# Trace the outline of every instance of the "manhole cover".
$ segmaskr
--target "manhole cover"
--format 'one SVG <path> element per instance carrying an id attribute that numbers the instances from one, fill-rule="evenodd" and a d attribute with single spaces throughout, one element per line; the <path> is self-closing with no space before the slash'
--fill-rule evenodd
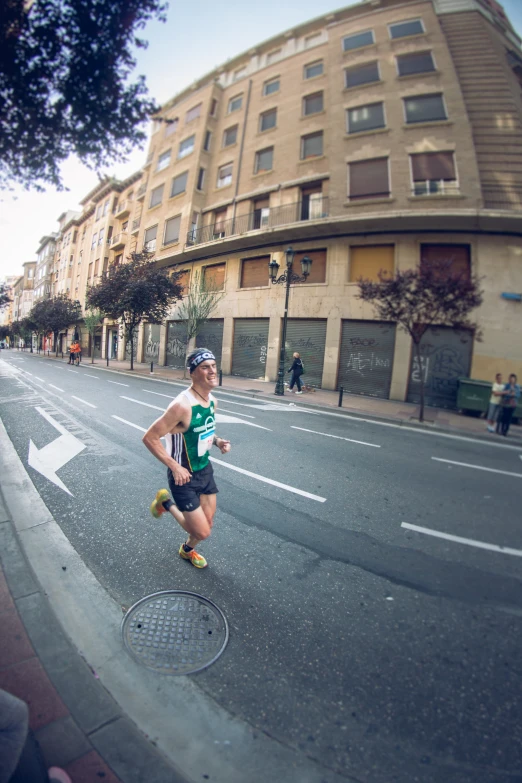
<path id="1" fill-rule="evenodd" d="M 140 600 L 129 609 L 122 621 L 122 633 L 126 648 L 135 660 L 161 674 L 183 675 L 200 671 L 216 661 L 227 645 L 229 633 L 226 618 L 219 608 L 209 600 L 195 593 L 173 590 L 155 593 Z"/>

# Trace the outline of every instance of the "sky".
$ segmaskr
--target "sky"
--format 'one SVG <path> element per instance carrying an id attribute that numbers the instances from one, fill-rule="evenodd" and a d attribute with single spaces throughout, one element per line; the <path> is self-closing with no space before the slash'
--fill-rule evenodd
<path id="1" fill-rule="evenodd" d="M 233 57 L 294 26 L 353 3 L 319 0 L 263 0 L 262 13 L 244 0 L 228 0 L 225 8 L 224 1 L 194 0 L 185 4 L 171 0 L 166 24 L 152 21 L 141 35 L 150 42 L 147 50 L 138 52 L 135 74 L 145 74 L 151 95 L 161 104 L 197 79 Z M 7 275 L 20 275 L 23 262 L 35 260 L 40 238 L 57 229 L 57 216 L 70 209 L 80 209 L 79 202 L 98 182 L 96 174 L 71 157 L 62 168 L 63 179 L 68 191 L 58 192 L 49 187 L 45 193 L 18 191 L 0 194 L 0 281 Z M 143 148 L 135 150 L 127 162 L 102 173 L 122 179 L 139 169 L 145 161 L 145 152 Z M 522 0 L 505 0 L 502 4 L 516 31 L 522 36 Z"/>

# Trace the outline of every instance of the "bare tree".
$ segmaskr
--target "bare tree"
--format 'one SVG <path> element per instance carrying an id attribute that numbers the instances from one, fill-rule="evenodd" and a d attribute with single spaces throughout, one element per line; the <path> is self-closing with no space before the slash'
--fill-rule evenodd
<path id="1" fill-rule="evenodd" d="M 425 396 L 424 391 L 424 377 L 422 372 L 421 343 L 422 337 L 430 327 L 444 326 L 472 332 L 477 340 L 481 339 L 477 324 L 469 319 L 469 314 L 482 303 L 482 295 L 479 278 L 461 273 L 457 273 L 452 270 L 453 259 L 438 263 L 422 264 L 416 270 L 396 271 L 393 278 L 380 271 L 378 282 L 363 279 L 359 280 L 359 298 L 372 304 L 379 319 L 396 323 L 411 336 L 419 369 L 420 385 L 420 400 L 419 421 L 424 421 Z"/>

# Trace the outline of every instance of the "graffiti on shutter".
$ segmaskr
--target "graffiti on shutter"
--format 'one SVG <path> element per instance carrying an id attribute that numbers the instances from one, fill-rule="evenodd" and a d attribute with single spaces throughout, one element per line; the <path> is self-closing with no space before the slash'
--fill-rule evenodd
<path id="1" fill-rule="evenodd" d="M 221 366 L 224 319 L 208 319 L 203 325 L 196 338 L 196 347 L 205 347 L 211 350 L 216 358 L 216 363 L 219 370 Z"/>
<path id="2" fill-rule="evenodd" d="M 285 370 L 289 369 L 293 361 L 293 353 L 298 352 L 304 366 L 303 382 L 317 388 L 321 388 L 323 370 L 327 323 L 326 319 L 288 319 L 287 326 L 285 353 Z"/>
<path id="3" fill-rule="evenodd" d="M 413 345 L 407 401 L 418 404 L 420 400 L 420 386 L 421 370 L 425 386 L 425 403 L 429 406 L 455 409 L 458 386 L 458 378 L 469 376 L 473 339 L 469 332 L 455 330 L 447 327 L 432 328 L 427 330 L 420 343 L 421 355 L 421 368 L 415 353 Z"/>
<path id="4" fill-rule="evenodd" d="M 167 333 L 166 362 L 167 366 L 173 367 L 179 369 L 184 369 L 185 363 L 187 340 L 186 326 L 184 322 L 180 321 L 169 321 L 167 324 Z"/>
<path id="5" fill-rule="evenodd" d="M 145 324 L 144 329 L 145 355 L 145 360 L 149 362 L 153 361 L 157 362 L 159 357 L 160 335 L 160 324 Z"/>
<path id="6" fill-rule="evenodd" d="M 342 324 L 342 329 L 339 370 L 338 377 L 338 388 L 342 386 L 346 392 L 360 394 L 388 399 L 390 390 L 394 356 L 395 338 L 396 329 L 395 324 L 370 321 L 344 320 Z"/>
<path id="7" fill-rule="evenodd" d="M 232 361 L 232 374 L 255 379 L 265 379 L 268 338 L 269 319 L 235 319 L 234 326 L 234 335 Z"/>

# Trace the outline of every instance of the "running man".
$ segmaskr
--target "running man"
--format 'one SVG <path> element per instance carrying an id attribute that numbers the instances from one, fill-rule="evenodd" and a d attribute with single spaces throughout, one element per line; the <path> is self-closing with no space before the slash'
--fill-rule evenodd
<path id="1" fill-rule="evenodd" d="M 211 532 L 216 506 L 217 490 L 209 457 L 210 448 L 215 444 L 223 454 L 230 452 L 230 442 L 215 435 L 215 414 L 217 403 L 211 392 L 218 382 L 215 357 L 208 349 L 200 348 L 189 354 L 188 363 L 192 385 L 180 393 L 170 404 L 164 414 L 153 423 L 143 437 L 143 442 L 152 454 L 168 468 L 168 481 L 173 500 L 166 489 L 159 490 L 150 508 L 152 515 L 157 519 L 167 510 L 188 534 L 186 542 L 179 548 L 179 555 L 197 568 L 207 567 L 206 559 L 194 549 L 198 544 L 208 538 Z M 165 448 L 160 440 L 165 437 Z"/>

